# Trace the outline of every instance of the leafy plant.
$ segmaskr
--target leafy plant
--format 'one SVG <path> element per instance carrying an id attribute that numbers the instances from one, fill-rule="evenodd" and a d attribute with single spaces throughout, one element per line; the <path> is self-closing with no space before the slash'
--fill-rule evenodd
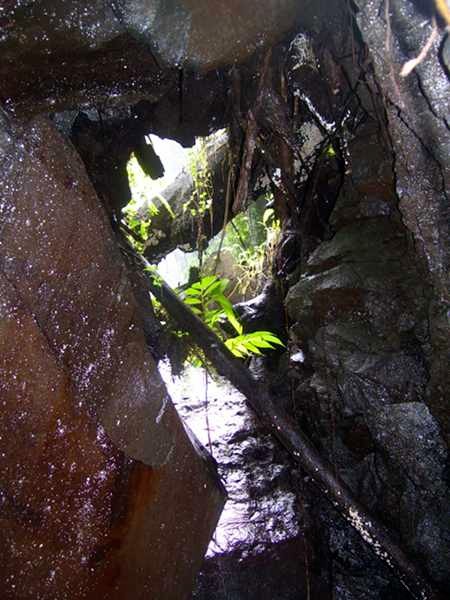
<path id="1" fill-rule="evenodd" d="M 261 349 L 275 349 L 276 345 L 283 346 L 282 341 L 272 333 L 267 331 L 260 331 L 244 334 L 242 326 L 235 314 L 231 303 L 225 295 L 225 291 L 228 286 L 228 280 L 212 275 L 203 278 L 184 291 L 184 302 L 189 305 L 193 312 L 199 316 L 224 342 L 227 347 L 234 356 L 241 358 L 254 354 L 262 354 Z M 237 336 L 228 338 L 221 326 L 225 320 L 236 330 Z"/>
<path id="2" fill-rule="evenodd" d="M 155 196 L 161 203 L 166 210 L 168 212 L 172 219 L 175 219 L 176 216 L 170 205 L 166 199 L 160 194 L 155 194 Z"/>
<path id="3" fill-rule="evenodd" d="M 279 338 L 272 333 L 267 331 L 257 331 L 250 333 L 241 335 L 225 340 L 225 344 L 232 353 L 234 355 L 238 357 L 243 358 L 252 354 L 262 354 L 261 349 L 275 349 L 276 345 L 284 345 Z"/>
<path id="4" fill-rule="evenodd" d="M 156 267 L 152 265 L 148 265 L 150 266 L 145 267 L 144 271 L 148 273 L 151 279 L 154 286 L 159 288 L 162 287 L 163 280 L 157 271 Z"/>
<path id="5" fill-rule="evenodd" d="M 188 167 L 193 180 L 194 188 L 190 198 L 183 206 L 184 211 L 188 211 L 193 216 L 203 217 L 206 212 L 212 208 L 213 184 L 212 174 L 208 164 L 206 147 L 206 142 L 201 140 L 197 140 L 194 150 L 190 152 Z"/>
<path id="6" fill-rule="evenodd" d="M 262 241 L 255 243 L 244 249 L 241 248 L 236 261 L 236 271 L 238 276 L 239 290 L 244 298 L 256 295 L 267 278 L 265 274 L 268 270 L 268 265 L 273 263 L 273 257 L 280 233 L 280 223 L 277 219 L 273 208 L 266 208 L 257 223 L 261 230 Z"/>
<path id="7" fill-rule="evenodd" d="M 273 208 L 266 208 L 267 203 L 273 200 L 269 194 L 261 197 L 255 202 L 250 204 L 246 212 L 237 215 L 227 224 L 221 248 L 223 255 L 230 258 L 217 261 L 217 253 L 219 249 L 220 239 L 219 235 L 211 241 L 205 253 L 205 273 L 217 272 L 218 276 L 226 276 L 230 275 L 232 291 L 226 295 L 240 299 L 247 299 L 255 296 L 259 293 L 270 274 L 270 267 L 280 233 L 280 225 Z M 230 259 L 232 265 L 230 270 Z"/>
<path id="8" fill-rule="evenodd" d="M 193 284 L 184 292 L 185 296 L 184 302 L 189 305 L 193 312 L 200 316 L 205 323 L 214 330 L 218 330 L 218 325 L 221 319 L 225 317 L 233 327 L 239 335 L 242 334 L 242 326 L 239 322 L 236 317 L 231 303 L 224 293 L 228 285 L 228 280 L 224 279 L 218 279 L 215 275 L 204 277 L 198 282 Z"/>
<path id="9" fill-rule="evenodd" d="M 149 203 L 147 211 L 147 219 L 138 213 L 136 201 L 132 200 L 123 210 L 123 222 L 129 232 L 127 236 L 129 241 L 136 250 L 138 252 L 142 254 L 145 250 L 146 244 L 151 232 L 151 222 L 152 218 L 159 213 L 158 209 L 153 203 Z"/>
<path id="10" fill-rule="evenodd" d="M 175 215 L 167 200 L 159 193 L 161 183 L 156 182 L 144 173 L 134 155 L 132 155 L 127 166 L 127 171 L 131 190 L 133 195 L 130 201 L 123 210 L 123 217 L 122 222 L 127 232 L 127 238 L 137 252 L 142 254 L 145 250 L 151 235 L 152 219 L 159 214 L 160 210 L 150 198 L 156 198 L 173 219 Z"/>

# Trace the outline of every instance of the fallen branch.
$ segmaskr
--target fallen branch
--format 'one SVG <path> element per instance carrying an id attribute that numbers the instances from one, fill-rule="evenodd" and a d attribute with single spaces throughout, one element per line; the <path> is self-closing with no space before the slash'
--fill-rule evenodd
<path id="1" fill-rule="evenodd" d="M 431 588 L 420 571 L 419 567 L 413 564 L 396 542 L 389 530 L 380 522 L 371 516 L 367 509 L 354 497 L 351 491 L 339 477 L 333 474 L 333 469 L 319 454 L 301 431 L 274 403 L 270 394 L 252 375 L 241 361 L 233 357 L 222 342 L 178 297 L 169 286 L 160 280 L 155 284 L 150 277 L 148 281 L 149 289 L 184 330 L 190 333 L 193 342 L 200 347 L 219 373 L 231 382 L 246 398 L 251 408 L 292 457 L 313 479 L 318 488 L 377 555 L 389 566 L 413 597 L 422 600 L 437 600 L 439 596 Z"/>

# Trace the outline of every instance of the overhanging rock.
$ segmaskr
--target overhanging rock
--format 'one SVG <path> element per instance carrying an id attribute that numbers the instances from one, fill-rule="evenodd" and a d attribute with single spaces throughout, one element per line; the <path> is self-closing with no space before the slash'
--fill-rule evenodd
<path id="1" fill-rule="evenodd" d="M 246 2 L 231 2 L 227 0 L 140 0 L 125 1 L 119 0 L 113 3 L 116 7 L 116 13 L 132 35 L 150 46 L 163 61 L 171 66 L 185 66 L 196 69 L 207 70 L 244 60 L 259 47 L 275 43 L 288 31 L 294 27 L 299 16 L 302 3 L 297 0 L 246 0 Z"/>
<path id="2" fill-rule="evenodd" d="M 151 356 L 147 350 L 133 289 L 107 220 L 77 155 L 45 119 L 39 119 L 24 127 L 2 121 L 0 136 L 1 195 L 0 212 L 0 433 L 2 444 L 0 459 L 0 499 L 2 510 L 0 579 L 3 599 L 65 598 L 187 598 L 225 499 L 213 467 L 190 441 L 174 409 Z"/>
<path id="3" fill-rule="evenodd" d="M 2 98 L 22 113 L 32 114 L 90 106 L 128 104 L 144 99 L 155 102 L 177 84 L 179 68 L 204 72 L 247 60 L 256 49 L 276 43 L 297 24 L 303 3 L 296 0 L 249 0 L 242 2 L 223 0 L 94 0 L 90 3 L 62 0 L 44 0 L 40 2 L 7 2 L 2 8 L 0 46 L 0 75 L 3 81 Z"/>

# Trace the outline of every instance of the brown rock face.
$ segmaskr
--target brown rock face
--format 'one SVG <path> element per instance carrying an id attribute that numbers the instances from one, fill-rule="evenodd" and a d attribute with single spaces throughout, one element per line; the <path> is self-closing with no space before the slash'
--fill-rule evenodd
<path id="1" fill-rule="evenodd" d="M 298 23 L 305 1 L 293 0 L 120 0 L 111 1 L 95 0 L 88 3 L 78 0 L 43 0 L 37 3 L 7 3 L 0 15 L 0 76 L 3 82 L 0 101 L 26 115 L 102 104 L 131 104 L 143 99 L 155 102 L 177 84 L 179 67 L 204 72 L 246 60 L 258 48 L 275 44 Z"/>
<path id="2" fill-rule="evenodd" d="M 184 58 L 190 66 L 206 70 L 244 60 L 259 47 L 274 44 L 287 32 L 294 27 L 301 11 L 302 2 L 293 0 L 180 0 L 178 11 L 182 9 L 185 16 L 184 21 L 188 26 Z M 173 43 L 172 38 L 163 31 L 154 30 L 155 41 L 170 60 L 172 55 L 169 49 L 169 42 Z M 175 12 L 171 16 L 172 23 L 176 21 Z"/>
<path id="3" fill-rule="evenodd" d="M 0 132 L 0 438 L 1 589 L 3 599 L 52 598 L 188 598 L 192 582 L 221 509 L 224 498 L 213 470 L 190 442 L 178 418 L 146 346 L 131 283 L 107 221 L 78 156 L 43 118 L 24 128 L 4 124 Z"/>

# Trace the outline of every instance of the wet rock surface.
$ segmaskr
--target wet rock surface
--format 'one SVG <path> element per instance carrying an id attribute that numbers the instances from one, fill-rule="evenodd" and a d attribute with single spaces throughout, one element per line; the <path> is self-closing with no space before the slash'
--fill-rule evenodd
<path id="1" fill-rule="evenodd" d="M 221 509 L 223 498 L 214 470 L 188 439 L 147 349 L 132 283 L 105 215 L 78 156 L 43 117 L 27 125 L 5 121 L 2 131 L 0 229 L 0 391 L 1 413 L 0 498 L 2 519 L 0 576 L 3 598 L 144 598 L 150 592 L 162 597 L 187 597 L 197 569 Z"/>
<path id="2" fill-rule="evenodd" d="M 238 303 L 233 306 L 244 328 L 245 332 L 250 332 L 260 330 L 270 331 L 274 333 L 282 339 L 285 335 L 285 327 L 282 302 L 281 294 L 275 283 L 270 279 L 264 286 L 260 294 L 248 301 Z"/>
<path id="3" fill-rule="evenodd" d="M 450 160 L 449 106 L 450 82 L 445 67 L 445 48 L 449 41 L 442 40 L 441 31 L 435 38 L 431 50 L 410 75 L 404 78 L 399 75 L 400 66 L 420 52 L 430 35 L 432 28 L 430 13 L 425 10 L 425 16 L 416 10 L 414 3 L 403 0 L 389 2 L 389 11 L 385 15 L 377 2 L 361 2 L 357 18 L 364 39 L 371 49 L 376 77 L 387 98 L 387 115 L 395 156 L 396 192 L 400 200 L 399 206 L 406 226 L 413 234 L 419 256 L 426 261 L 433 287 L 433 300 L 429 305 L 430 324 L 437 334 L 432 336 L 433 354 L 430 363 L 430 381 L 428 397 L 433 412 L 440 421 L 449 442 L 450 438 L 450 425 L 448 405 L 449 371 L 445 364 L 450 356 L 449 335 L 445 339 L 436 332 L 444 328 L 450 330 L 449 270 L 450 266 L 449 204 Z"/>
<path id="4" fill-rule="evenodd" d="M 445 589 L 449 587 L 448 556 L 450 538 L 447 476 L 448 452 L 438 423 L 427 406 L 429 339 L 427 308 L 430 291 L 408 242 L 408 236 L 395 205 L 394 182 L 391 164 L 376 133 L 366 128 L 366 134 L 350 145 L 353 173 L 342 189 L 330 221 L 336 230 L 332 240 L 323 242 L 309 258 L 299 281 L 289 291 L 285 302 L 292 320 L 291 337 L 304 354 L 305 361 L 297 365 L 291 375 L 296 383 L 296 395 L 301 421 L 351 487 L 375 513 L 400 532 L 404 545 L 422 559 L 432 579 Z M 337 598 L 380 598 L 389 593 L 389 575 L 382 572 L 369 584 L 365 572 L 375 571 L 372 560 L 362 548 L 355 552 L 354 539 L 328 515 L 324 505 L 319 517 L 329 530 L 328 544 L 339 581 L 334 587 Z"/>
<path id="5" fill-rule="evenodd" d="M 1 107 L 17 117 L 64 111 L 53 117 L 66 137 L 70 134 L 92 181 L 72 149 L 44 118 L 25 125 L 10 122 L 0 110 L 0 340 L 1 456 L 0 504 L 2 520 L 2 597 L 186 597 L 221 503 L 221 493 L 195 439 L 187 440 L 144 342 L 154 346 L 158 327 L 135 273 L 125 266 L 110 228 L 130 194 L 124 166 L 149 132 L 172 137 L 186 145 L 220 127 L 230 125 L 234 152 L 243 146 L 262 72 L 261 56 L 250 57 L 255 48 L 264 50 L 301 19 L 301 30 L 274 49 L 259 114 L 259 147 L 252 169 L 267 169 L 283 217 L 283 248 L 274 269 L 283 280 L 291 326 L 287 354 L 270 364 L 273 390 L 362 501 L 397 533 L 400 541 L 445 598 L 450 594 L 448 475 L 449 410 L 448 185 L 449 178 L 448 39 L 440 21 L 430 51 L 407 78 L 400 77 L 401 66 L 422 50 L 433 27 L 428 3 L 405 0 L 340 2 L 146 0 L 102 2 L 7 0 L 0 8 Z M 315 598 L 388 600 L 408 597 L 396 578 L 370 554 L 360 537 L 306 484 L 300 491 L 287 461 L 235 402 L 212 403 L 211 412 L 219 424 L 226 412 L 234 429 L 213 446 L 232 497 L 220 541 L 205 565 L 197 589 L 198 598 Z M 184 411 L 187 420 L 203 419 L 201 401 Z M 248 318 L 266 319 L 257 303 L 247 308 Z"/>
<path id="6" fill-rule="evenodd" d="M 238 552 L 217 556 L 205 562 L 199 576 L 196 589 L 193 596 L 193 600 L 208 600 L 212 597 L 222 600 L 238 599 L 259 600 L 301 600 L 306 597 L 307 582 L 305 575 L 304 544 L 301 539 L 294 539 L 274 544 L 259 554 L 252 554 L 243 558 Z M 319 600 L 327 597 L 324 593 L 313 596 Z"/>
<path id="7" fill-rule="evenodd" d="M 168 366 L 163 365 L 163 375 L 180 415 L 214 457 L 228 494 L 228 499 L 208 551 L 193 598 L 200 600 L 210 598 L 281 598 L 285 600 L 305 597 L 306 583 L 304 547 L 305 541 L 300 530 L 298 487 L 298 470 L 290 463 L 285 453 L 255 419 L 248 408 L 242 395 L 223 380 L 210 380 L 205 389 L 204 374 L 201 369 L 187 368 L 180 378 L 171 378 Z"/>
<path id="8" fill-rule="evenodd" d="M 1 53 L 0 74 L 5 83 L 2 93 L 3 101 L 24 112 L 35 114 L 40 110 L 61 110 L 105 102 L 109 105 L 136 102 L 143 99 L 153 102 L 176 80 L 176 69 L 207 71 L 246 60 L 256 49 L 276 43 L 295 25 L 299 17 L 299 3 L 292 0 L 252 0 L 245 3 L 203 0 L 171 0 L 95 1 L 88 4 L 75 0 L 61 0 L 33 3 L 17 1 L 8 2 L 2 7 L 0 45 Z"/>

